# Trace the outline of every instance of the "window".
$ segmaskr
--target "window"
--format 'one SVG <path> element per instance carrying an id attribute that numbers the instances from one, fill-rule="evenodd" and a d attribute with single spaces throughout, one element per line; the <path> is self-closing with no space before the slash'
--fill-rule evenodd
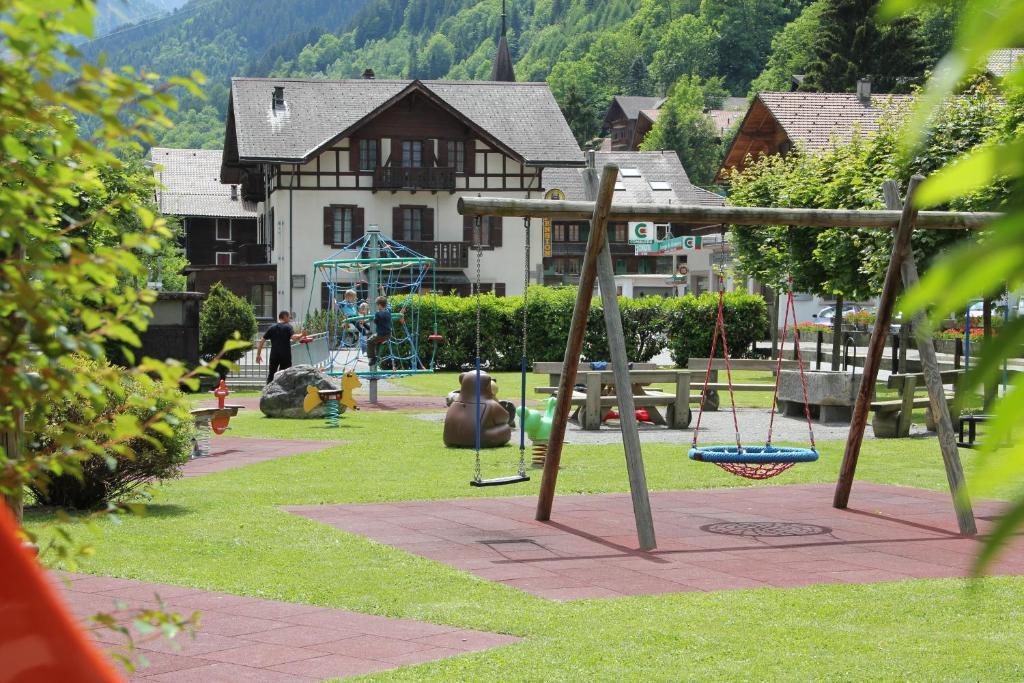
<path id="1" fill-rule="evenodd" d="M 608 233 L 610 241 L 615 242 L 623 242 L 627 241 L 627 234 L 628 226 L 624 223 L 612 223 L 614 224 L 609 224 Z"/>
<path id="2" fill-rule="evenodd" d="M 423 209 L 420 207 L 402 207 L 403 239 L 410 241 L 419 241 L 423 240 Z"/>
<path id="3" fill-rule="evenodd" d="M 330 208 L 332 212 L 331 229 L 331 243 L 340 245 L 347 244 L 353 240 L 354 208 L 350 207 L 335 206 Z"/>
<path id="4" fill-rule="evenodd" d="M 448 166 L 454 168 L 457 173 L 465 173 L 465 143 L 461 140 L 449 140 L 447 143 L 447 154 Z"/>
<path id="5" fill-rule="evenodd" d="M 233 265 L 234 252 L 216 252 L 215 255 L 216 265 L 221 266 L 228 266 Z"/>
<path id="6" fill-rule="evenodd" d="M 251 286 L 249 301 L 253 307 L 256 318 L 274 318 L 274 286 L 271 284 L 256 284 Z"/>
<path id="7" fill-rule="evenodd" d="M 615 183 L 614 187 L 614 191 L 622 191 L 626 190 L 626 186 L 625 185 L 621 180 L 617 180 Z"/>
<path id="8" fill-rule="evenodd" d="M 423 166 L 423 142 L 418 140 L 406 140 L 402 142 L 402 163 L 404 167 L 418 168 Z"/>
<path id="9" fill-rule="evenodd" d="M 378 141 L 375 139 L 360 139 L 358 142 L 359 148 L 358 152 L 359 166 L 359 171 L 372 171 L 376 169 L 378 165 Z"/>
<path id="10" fill-rule="evenodd" d="M 215 239 L 219 241 L 231 241 L 231 220 L 226 218 L 216 218 L 215 235 Z"/>
<path id="11" fill-rule="evenodd" d="M 657 181 L 653 180 L 648 183 L 653 191 L 669 191 L 672 189 L 669 183 L 665 181 Z"/>
<path id="12" fill-rule="evenodd" d="M 624 259 L 616 259 L 614 265 L 614 270 L 615 274 L 625 274 L 628 272 L 627 265 L 627 261 Z"/>
<path id="13" fill-rule="evenodd" d="M 572 275 L 578 275 L 580 272 L 581 264 L 581 260 L 577 258 L 569 258 L 567 265 L 567 272 Z"/>
<path id="14" fill-rule="evenodd" d="M 641 177 L 640 169 L 634 168 L 620 168 L 620 175 L 623 177 Z"/>

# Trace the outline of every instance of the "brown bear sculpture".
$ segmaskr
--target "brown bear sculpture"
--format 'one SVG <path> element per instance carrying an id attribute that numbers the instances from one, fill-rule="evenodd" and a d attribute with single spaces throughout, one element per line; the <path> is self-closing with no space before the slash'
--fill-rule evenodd
<path id="1" fill-rule="evenodd" d="M 460 373 L 460 390 L 453 398 L 447 410 L 444 423 L 443 440 L 447 447 L 475 448 L 476 432 L 476 371 Z M 496 382 L 485 372 L 480 372 L 481 427 L 480 444 L 483 448 L 502 447 L 511 440 L 511 431 L 509 412 L 496 399 Z"/>

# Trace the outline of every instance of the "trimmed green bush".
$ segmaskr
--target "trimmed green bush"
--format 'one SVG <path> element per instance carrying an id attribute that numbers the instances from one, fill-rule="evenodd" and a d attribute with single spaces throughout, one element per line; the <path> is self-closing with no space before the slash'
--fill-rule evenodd
<path id="1" fill-rule="evenodd" d="M 51 407 L 46 427 L 41 431 L 27 434 L 29 447 L 38 453 L 60 448 L 63 443 L 76 442 L 78 435 L 68 425 L 99 425 L 135 417 L 141 424 L 155 413 L 167 413 L 160 422 L 146 430 L 142 438 L 134 438 L 124 443 L 105 446 L 77 464 L 81 471 L 52 471 L 30 484 L 30 490 L 38 504 L 73 509 L 94 509 L 127 496 L 145 483 L 179 476 L 182 466 L 191 456 L 195 431 L 187 400 L 181 392 L 174 392 L 172 401 L 168 399 L 166 390 L 148 378 L 141 380 L 124 372 L 119 387 L 96 392 L 91 402 L 64 400 Z M 88 383 L 101 366 L 97 361 L 76 357 L 71 361 L 78 378 Z"/>
<path id="2" fill-rule="evenodd" d="M 701 357 L 709 353 L 718 297 L 709 293 L 698 297 L 628 299 L 619 297 L 628 356 L 631 361 L 647 362 L 668 346 L 677 365 L 684 365 L 690 356 Z M 429 362 L 431 345 L 428 340 L 436 312 L 438 329 L 445 339 L 438 346 L 435 364 L 439 369 L 454 369 L 473 361 L 475 346 L 476 298 L 426 295 L 414 301 L 420 308 L 420 354 L 425 363 Z M 528 294 L 528 362 L 561 360 L 564 356 L 576 293 L 576 288 L 532 286 Z M 498 297 L 486 293 L 481 298 L 481 361 L 496 370 L 515 370 L 519 368 L 521 352 L 522 296 Z M 745 354 L 753 343 L 767 337 L 769 326 L 766 304 L 761 297 L 744 293 L 726 294 L 725 314 L 730 351 L 737 356 Z M 583 353 L 587 359 L 609 360 L 608 344 L 600 301 L 596 300 L 588 318 Z"/>
<path id="3" fill-rule="evenodd" d="M 674 363 L 679 367 L 684 367 L 690 357 L 707 357 L 710 352 L 715 325 L 719 297 L 717 293 L 707 292 L 698 296 L 688 296 L 665 299 L 667 343 Z M 725 294 L 723 314 L 730 355 L 738 358 L 749 352 L 755 342 L 766 338 L 769 333 L 769 322 L 766 304 L 762 297 L 743 292 L 734 292 Z M 715 354 L 718 358 L 724 355 L 720 339 Z"/>
<path id="4" fill-rule="evenodd" d="M 231 340 L 237 332 L 242 340 L 250 340 L 255 336 L 257 329 L 257 321 L 252 307 L 249 302 L 234 294 L 219 282 L 213 285 L 201 307 L 200 316 L 200 354 L 210 358 L 221 351 L 227 341 Z M 245 349 L 238 349 L 225 354 L 226 360 L 235 361 L 245 355 Z"/>

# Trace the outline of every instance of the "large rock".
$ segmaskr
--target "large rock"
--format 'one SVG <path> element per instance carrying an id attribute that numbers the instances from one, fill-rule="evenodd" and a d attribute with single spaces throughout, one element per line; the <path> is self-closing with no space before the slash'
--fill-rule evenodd
<path id="1" fill-rule="evenodd" d="M 273 381 L 264 387 L 260 401 L 260 409 L 267 417 L 299 419 L 324 418 L 326 409 L 322 404 L 307 414 L 303 408 L 303 402 L 307 394 L 307 387 L 314 386 L 318 389 L 338 389 L 340 385 L 339 381 L 327 375 L 311 365 L 297 365 L 277 373 Z"/>

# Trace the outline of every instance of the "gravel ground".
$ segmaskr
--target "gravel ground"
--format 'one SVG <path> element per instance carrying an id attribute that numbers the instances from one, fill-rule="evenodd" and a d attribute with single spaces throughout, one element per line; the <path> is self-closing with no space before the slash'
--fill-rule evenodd
<path id="1" fill-rule="evenodd" d="M 701 425 L 700 443 L 708 445 L 732 443 L 736 440 L 731 411 L 705 412 Z M 737 413 L 743 442 L 752 445 L 764 443 L 771 414 L 766 409 L 738 408 Z M 566 443 L 579 444 L 610 444 L 622 442 L 618 423 L 607 424 L 598 431 L 584 431 L 570 421 L 566 435 Z M 807 424 L 805 420 L 776 415 L 773 441 L 779 443 L 804 444 L 808 442 Z M 663 427 L 642 424 L 638 427 L 642 443 L 674 443 L 687 444 L 692 441 L 696 414 L 689 430 L 669 430 Z M 816 441 L 845 441 L 850 425 L 836 423 L 826 424 L 813 422 Z M 431 422 L 443 422 L 444 413 L 423 413 L 413 417 Z M 928 434 L 921 425 L 913 425 L 911 431 L 911 436 Z M 865 437 L 874 438 L 869 421 Z"/>

